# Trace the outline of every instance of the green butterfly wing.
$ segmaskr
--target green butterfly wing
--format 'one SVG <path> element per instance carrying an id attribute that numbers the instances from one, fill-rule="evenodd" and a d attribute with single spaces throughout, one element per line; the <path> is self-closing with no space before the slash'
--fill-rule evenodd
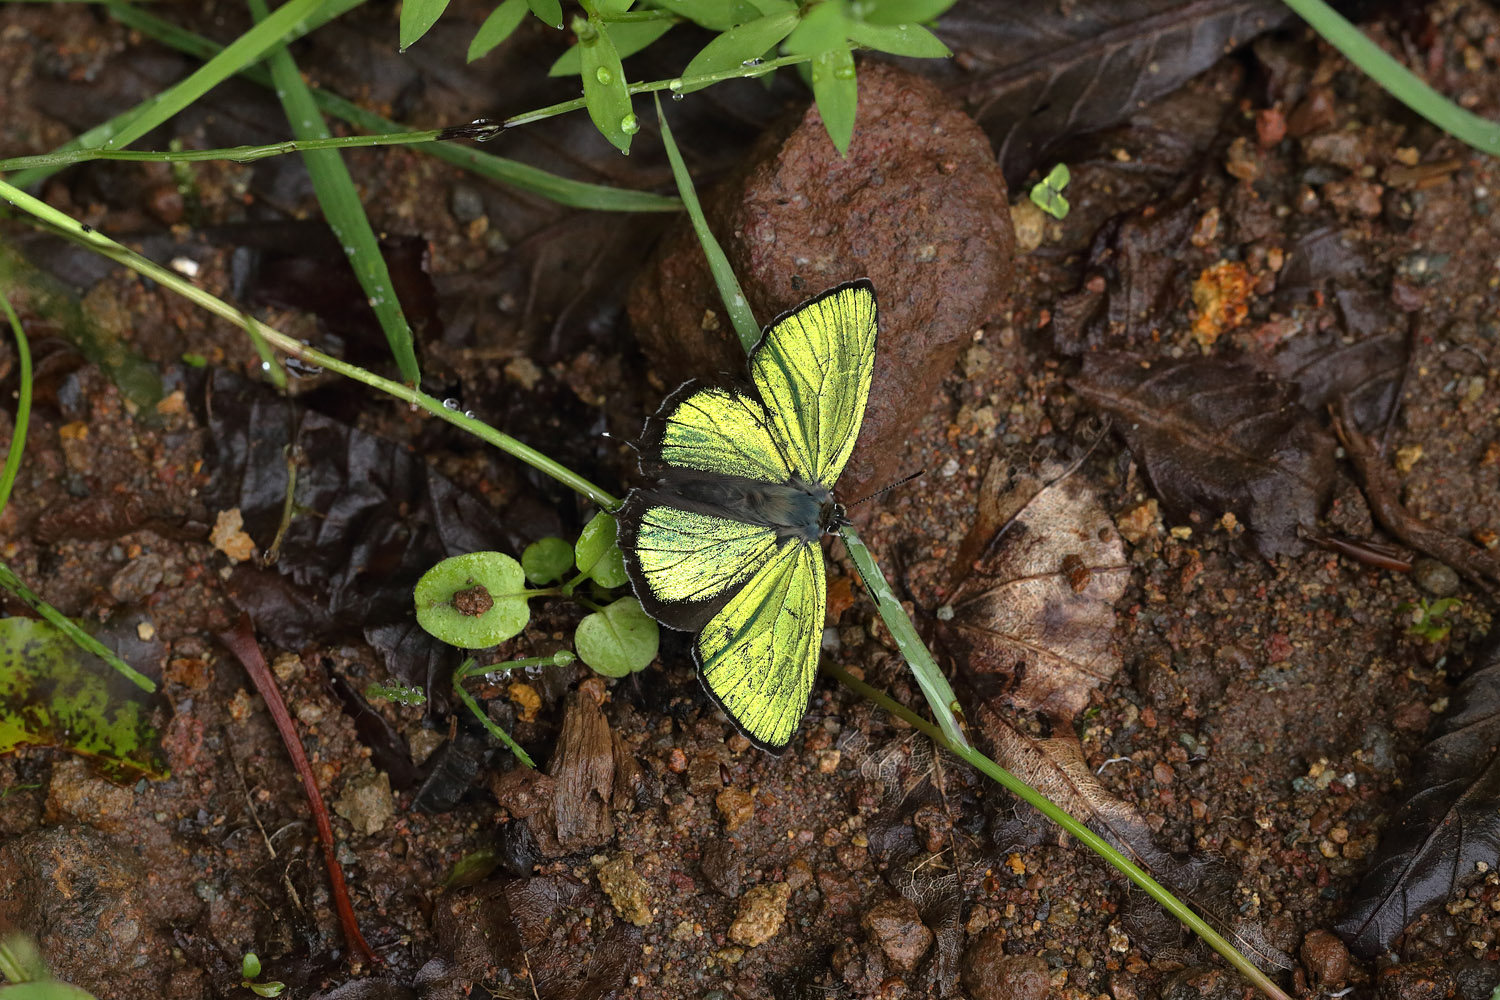
<path id="1" fill-rule="evenodd" d="M 836 287 L 783 316 L 768 327 L 750 357 L 751 386 L 742 388 L 705 387 L 690 382 L 671 395 L 647 425 L 641 471 L 659 477 L 656 487 L 633 489 L 618 514 L 626 569 L 646 612 L 671 627 L 699 632 L 693 651 L 706 689 L 743 734 L 764 749 L 776 752 L 787 746 L 806 709 L 816 671 L 826 607 L 826 576 L 818 538 L 831 498 L 830 488 L 848 460 L 862 421 L 872 376 L 877 330 L 875 296 L 868 280 Z"/>

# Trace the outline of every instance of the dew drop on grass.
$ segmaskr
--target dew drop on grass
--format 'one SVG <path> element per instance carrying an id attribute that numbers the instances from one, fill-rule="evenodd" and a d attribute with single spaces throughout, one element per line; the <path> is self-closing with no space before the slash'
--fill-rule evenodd
<path id="1" fill-rule="evenodd" d="M 685 95 L 679 92 L 675 92 L 671 94 L 672 100 L 676 101 L 680 101 L 684 99 Z"/>
<path id="2" fill-rule="evenodd" d="M 856 74 L 855 67 L 848 65 L 843 65 L 838 67 L 834 71 L 834 75 L 836 79 L 847 80 L 854 79 Z"/>
<path id="3" fill-rule="evenodd" d="M 760 57 L 754 58 L 742 61 L 742 67 L 751 67 L 760 66 L 763 61 Z"/>
<path id="4" fill-rule="evenodd" d="M 633 135 L 640 131 L 640 126 L 637 117 L 634 113 L 629 113 L 623 117 L 620 123 L 620 127 L 621 131 L 628 135 Z"/>
<path id="5" fill-rule="evenodd" d="M 466 410 L 463 415 L 467 418 L 472 419 L 476 419 L 476 415 L 474 411 L 470 410 Z"/>
<path id="6" fill-rule="evenodd" d="M 460 407 L 460 401 L 454 398 L 447 398 L 442 401 L 442 406 L 449 411 L 457 411 Z"/>
<path id="7" fill-rule="evenodd" d="M 668 82 L 669 89 L 675 94 L 681 91 L 684 85 L 682 80 L 679 78 L 674 78 Z"/>
<path id="8" fill-rule="evenodd" d="M 596 69 L 595 76 L 598 82 L 602 85 L 609 85 L 613 79 L 613 74 L 607 67 L 601 66 Z"/>

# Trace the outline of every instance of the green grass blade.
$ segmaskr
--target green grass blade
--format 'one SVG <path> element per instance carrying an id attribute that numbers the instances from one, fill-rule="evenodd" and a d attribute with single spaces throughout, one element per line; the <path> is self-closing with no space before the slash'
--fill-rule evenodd
<path id="1" fill-rule="evenodd" d="M 760 329 L 731 265 L 707 223 L 691 179 L 661 108 L 659 98 L 654 98 L 663 141 L 682 201 L 687 210 L 708 262 L 709 267 L 737 334 L 745 350 L 749 352 L 760 339 Z"/>
<path id="2" fill-rule="evenodd" d="M 100 147 L 113 138 L 125 124 L 141 114 L 152 98 L 85 131 L 57 148 L 53 153 L 62 153 L 74 150 Z M 329 21 L 364 2 L 364 0 L 333 0 L 293 26 L 285 40 L 289 42 L 308 34 Z M 144 19 L 183 35 L 197 37 L 142 11 L 135 5 L 117 0 L 101 0 L 118 20 L 129 25 L 138 11 Z M 56 172 L 62 166 L 52 166 L 19 171 L 9 181 L 18 187 L 29 188 Z M 211 51 L 191 53 L 206 61 L 223 48 L 210 43 Z M 149 35 L 153 33 L 138 25 L 134 25 Z"/>
<path id="3" fill-rule="evenodd" d="M 106 144 L 111 148 L 126 147 L 197 100 L 214 87 L 246 66 L 262 58 L 267 51 L 283 40 L 296 24 L 314 14 L 324 5 L 339 0 L 289 0 L 282 7 L 246 32 L 186 78 L 143 104 L 137 114 L 121 126 Z"/>
<path id="4" fill-rule="evenodd" d="M 472 62 L 488 53 L 507 39 L 519 26 L 528 10 L 525 0 L 504 0 L 486 19 L 476 33 L 469 46 L 466 57 L 468 62 Z"/>
<path id="5" fill-rule="evenodd" d="M 320 352 L 265 324 L 189 282 L 185 278 L 81 223 L 37 198 L 0 180 L 0 201 L 8 201 L 61 236 L 128 267 L 244 330 L 252 332 L 276 349 L 369 386 L 458 427 L 587 497 L 603 509 L 615 509 L 621 502 L 610 493 L 542 453 L 475 418 L 444 407 L 441 401 L 412 387 L 382 377 L 343 360 Z"/>
<path id="6" fill-rule="evenodd" d="M 606 211 L 681 211 L 682 205 L 677 199 L 656 194 L 582 182 L 560 177 L 532 166 L 484 152 L 462 144 L 442 142 L 422 145 L 419 150 L 502 184 L 539 195 L 569 207 Z M 201 59 L 211 59 L 222 49 L 214 42 L 165 21 L 133 5 L 114 2 L 109 9 L 123 23 L 160 42 Z M 369 132 L 405 133 L 417 130 L 382 117 L 330 92 L 314 89 L 313 94 L 320 110 Z M 260 67 L 247 67 L 241 74 L 262 86 L 273 87 L 269 72 Z M 12 181 L 22 187 L 20 175 Z M 352 0 L 339 0 L 344 5 L 350 5 Z"/>
<path id="7" fill-rule="evenodd" d="M 1442 130 L 1481 151 L 1491 155 L 1500 155 L 1500 124 L 1467 111 L 1435 90 L 1372 41 L 1322 0 L 1284 0 L 1285 4 L 1310 24 L 1322 37 L 1401 102 Z"/>
<path id="8" fill-rule="evenodd" d="M 302 153 L 324 215 L 349 260 L 386 337 L 403 379 L 411 385 L 419 384 L 420 376 L 412 331 L 403 312 L 375 234 L 341 154 L 333 150 L 309 150 Z M 330 136 L 310 91 L 285 45 L 279 47 L 268 56 L 271 75 L 294 135 L 300 139 L 324 139 Z M 265 0 L 251 0 L 251 10 L 259 21 L 266 17 Z"/>
<path id="9" fill-rule="evenodd" d="M 9 321 L 16 342 L 18 355 L 19 383 L 16 414 L 13 424 L 13 433 L 3 469 L 0 473 L 0 515 L 4 512 L 19 470 L 29 425 L 32 391 L 32 368 L 29 344 L 18 316 L 4 291 L 0 289 L 0 305 Z"/>

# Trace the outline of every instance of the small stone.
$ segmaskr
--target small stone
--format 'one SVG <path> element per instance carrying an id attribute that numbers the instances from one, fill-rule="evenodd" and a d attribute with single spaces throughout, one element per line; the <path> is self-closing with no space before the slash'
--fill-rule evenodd
<path id="1" fill-rule="evenodd" d="M 754 817 L 754 798 L 748 791 L 730 786 L 719 792 L 715 799 L 716 806 L 724 822 L 726 832 L 732 832 Z"/>
<path id="2" fill-rule="evenodd" d="M 1302 967 L 1308 970 L 1308 978 L 1318 990 L 1337 990 L 1349 977 L 1349 951 L 1332 931 L 1308 931 L 1308 936 L 1302 939 Z"/>
<path id="3" fill-rule="evenodd" d="M 460 183 L 454 185 L 450 192 L 450 210 L 457 221 L 466 225 L 477 220 L 485 215 L 485 207 L 483 198 L 479 191 L 469 185 Z"/>
<path id="4" fill-rule="evenodd" d="M 1454 995 L 1456 984 L 1441 958 L 1392 966 L 1380 971 L 1377 976 L 1377 1000 L 1446 1000 Z"/>
<path id="5" fill-rule="evenodd" d="M 526 722 L 535 721 L 541 706 L 541 697 L 535 688 L 529 684 L 517 681 L 510 684 L 507 690 L 507 695 L 510 700 L 517 708 L 517 715 L 520 720 Z"/>
<path id="6" fill-rule="evenodd" d="M 601 889 L 608 895 L 614 908 L 621 918 L 638 927 L 644 927 L 650 924 L 652 918 L 648 885 L 634 868 L 632 856 L 623 854 L 599 867 L 597 875 Z"/>
<path id="7" fill-rule="evenodd" d="M 411 758 L 414 764 L 421 766 L 445 740 L 444 734 L 435 729 L 419 728 L 408 737 L 408 744 Z"/>
<path id="8" fill-rule="evenodd" d="M 1043 210 L 1027 197 L 1019 200 L 1011 206 L 1011 220 L 1015 235 L 1017 250 L 1022 253 L 1029 253 L 1037 249 L 1044 241 L 1047 217 Z"/>
<path id="9" fill-rule="evenodd" d="M 916 905 L 900 897 L 882 900 L 864 914 L 860 924 L 894 966 L 906 971 L 913 970 L 931 946 L 934 936 L 922 921 Z"/>
<path id="10" fill-rule="evenodd" d="M 1331 182 L 1322 186 L 1322 194 L 1325 201 L 1337 211 L 1347 216 L 1378 217 L 1383 210 L 1384 186 L 1378 183 L 1354 178 Z"/>
<path id="11" fill-rule="evenodd" d="M 491 610 L 494 605 L 493 597 L 483 585 L 477 584 L 471 587 L 455 592 L 452 599 L 453 607 L 461 614 L 471 617 L 478 617 Z"/>
<path id="12" fill-rule="evenodd" d="M 1258 142 L 1262 147 L 1267 148 L 1274 146 L 1285 138 L 1287 131 L 1287 125 L 1285 117 L 1280 108 L 1267 108 L 1257 112 L 1255 122 Z"/>
<path id="13" fill-rule="evenodd" d="M 334 811 L 349 822 L 357 834 L 369 836 L 382 830 L 395 812 L 389 777 L 385 772 L 367 772 L 350 779 L 334 806 Z"/>
<path id="14" fill-rule="evenodd" d="M 699 871 L 710 886 L 727 898 L 737 898 L 742 890 L 743 875 L 738 851 L 729 838 L 716 838 L 703 849 L 699 862 Z"/>
<path id="15" fill-rule="evenodd" d="M 45 804 L 45 818 L 50 823 L 73 821 L 94 827 L 105 832 L 120 832 L 130 824 L 134 795 L 130 788 L 117 786 L 97 775 L 87 761 L 78 757 L 70 757 L 53 766 Z"/>
<path id="16" fill-rule="evenodd" d="M 1162 528 L 1159 505 L 1155 499 L 1151 499 L 1115 518 L 1116 525 L 1123 539 L 1133 546 L 1161 534 Z"/>
<path id="17" fill-rule="evenodd" d="M 746 947 L 756 947 L 773 937 L 780 929 L 784 920 L 791 893 L 790 887 L 784 882 L 754 886 L 745 893 L 735 919 L 728 932 L 729 940 Z"/>
<path id="18" fill-rule="evenodd" d="M 164 563 L 160 556 L 150 553 L 145 553 L 128 563 L 113 575 L 109 584 L 110 595 L 120 603 L 136 603 L 144 600 L 156 591 L 162 583 L 164 575 Z"/>
<path id="19" fill-rule="evenodd" d="M 218 512 L 215 525 L 210 535 L 210 543 L 235 563 L 251 559 L 255 553 L 255 545 L 252 538 L 243 530 L 243 517 L 238 507 Z"/>
<path id="20" fill-rule="evenodd" d="M 1412 574 L 1415 581 L 1422 589 L 1437 597 L 1448 597 L 1458 592 L 1461 582 L 1456 572 L 1445 564 L 1431 558 L 1420 558 L 1413 563 Z"/>
<path id="21" fill-rule="evenodd" d="M 1234 140 L 1227 151 L 1224 167 L 1227 173 L 1242 181 L 1251 182 L 1258 178 L 1261 171 L 1257 152 L 1248 139 L 1242 136 Z"/>
<path id="22" fill-rule="evenodd" d="M 1307 95 L 1291 112 L 1287 118 L 1287 134 L 1296 138 L 1326 129 L 1335 122 L 1336 114 L 1336 100 L 1334 94 L 1324 86 L 1310 89 Z"/>
<path id="23" fill-rule="evenodd" d="M 964 955 L 961 972 L 961 981 L 974 1000 L 1045 1000 L 1051 987 L 1047 962 L 1038 956 L 1005 954 L 1005 938 L 994 932 L 987 932 L 970 945 Z"/>

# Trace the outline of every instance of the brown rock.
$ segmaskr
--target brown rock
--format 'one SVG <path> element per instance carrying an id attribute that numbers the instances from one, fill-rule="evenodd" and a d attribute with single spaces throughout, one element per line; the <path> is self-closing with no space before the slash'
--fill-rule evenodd
<path id="1" fill-rule="evenodd" d="M 1381 1000 L 1447 1000 L 1455 995 L 1456 987 L 1453 977 L 1439 959 L 1394 966 L 1381 970 L 1377 977 L 1377 997 Z"/>
<path id="2" fill-rule="evenodd" d="M 743 789 L 728 787 L 719 792 L 715 799 L 716 806 L 724 821 L 725 831 L 733 832 L 754 816 L 754 797 Z"/>
<path id="3" fill-rule="evenodd" d="M 911 424 L 932 404 L 934 392 L 977 326 L 997 310 L 1009 286 L 1014 254 L 1007 190 L 982 130 L 946 101 L 934 85 L 892 66 L 868 63 L 860 67 L 860 113 L 847 158 L 838 156 L 815 109 L 764 136 L 741 169 L 704 197 L 706 212 L 761 323 L 840 282 L 867 275 L 875 285 L 882 323 L 873 386 L 861 437 L 839 486 L 841 495 L 857 496 L 896 479 Z M 727 320 L 695 236 L 685 219 L 658 248 L 657 257 L 630 292 L 629 312 L 638 340 L 668 381 L 745 371 L 744 352 Z"/>
<path id="4" fill-rule="evenodd" d="M 1312 930 L 1305 936 L 1301 950 L 1302 961 L 1312 984 L 1319 989 L 1340 987 L 1347 979 L 1351 962 L 1349 950 L 1336 935 L 1326 930 Z"/>
<path id="5" fill-rule="evenodd" d="M 934 934 L 923 924 L 920 913 L 914 904 L 903 898 L 888 898 L 876 904 L 862 918 L 861 925 L 894 966 L 907 971 L 913 970 L 932 944 Z"/>
<path id="6" fill-rule="evenodd" d="M 725 838 L 712 840 L 703 850 L 699 863 L 699 871 L 710 886 L 727 898 L 737 898 L 742 890 L 743 873 L 739 853 L 732 840 Z"/>
<path id="7" fill-rule="evenodd" d="M 1039 957 L 1026 955 L 1009 955 L 1005 953 L 1003 938 L 990 931 L 969 945 L 963 959 L 960 981 L 974 1000 L 1044 1000 L 1048 994 L 1050 981 L 1046 962 Z"/>
<path id="8" fill-rule="evenodd" d="M 50 823 L 74 821 L 108 832 L 120 832 L 133 822 L 134 793 L 130 788 L 116 785 L 99 776 L 85 759 L 71 756 L 54 766 L 48 787 L 44 815 Z"/>
<path id="9" fill-rule="evenodd" d="M 597 872 L 599 884 L 622 919 L 639 927 L 645 927 L 651 923 L 652 915 L 649 886 L 634 867 L 633 858 L 623 854 L 603 864 Z"/>
<path id="10" fill-rule="evenodd" d="M 728 932 L 729 940 L 746 947 L 756 947 L 775 935 L 782 926 L 790 896 L 790 888 L 785 882 L 754 886 L 744 894 L 735 919 Z"/>

